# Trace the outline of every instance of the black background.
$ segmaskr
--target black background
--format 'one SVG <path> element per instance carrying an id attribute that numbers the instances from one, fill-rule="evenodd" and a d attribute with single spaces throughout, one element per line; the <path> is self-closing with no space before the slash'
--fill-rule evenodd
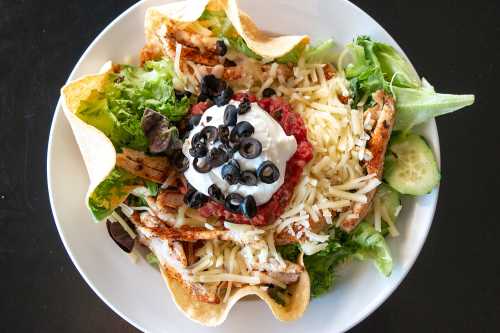
<path id="1" fill-rule="evenodd" d="M 460 332 L 500 330 L 500 280 L 498 199 L 500 150 L 499 117 L 499 18 L 500 6 L 489 0 L 466 1 L 436 0 L 405 1 L 397 0 L 359 0 L 354 2 L 381 23 L 400 44 L 419 71 L 443 92 L 474 93 L 477 101 L 473 107 L 437 120 L 441 144 L 443 177 L 436 216 L 430 233 L 421 255 L 405 280 L 392 296 L 371 316 L 355 328 L 353 332 L 375 331 L 396 332 Z M 109 309 L 89 288 L 73 266 L 61 243 L 50 211 L 46 183 L 46 154 L 49 128 L 61 87 L 82 53 L 99 32 L 119 14 L 135 2 L 131 0 L 76 1 L 0 0 L 0 296 L 0 332 L 68 332 L 115 331 L 133 332 L 137 331 Z"/>

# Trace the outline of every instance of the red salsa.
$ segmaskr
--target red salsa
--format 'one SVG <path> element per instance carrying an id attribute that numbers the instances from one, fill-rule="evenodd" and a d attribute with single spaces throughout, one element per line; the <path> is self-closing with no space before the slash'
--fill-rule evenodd
<path id="1" fill-rule="evenodd" d="M 286 168 L 284 184 L 277 190 L 268 202 L 258 207 L 256 216 L 250 219 L 241 214 L 231 212 L 225 209 L 223 205 L 210 201 L 199 209 L 201 215 L 205 217 L 215 216 L 234 223 L 247 224 L 251 224 L 257 226 L 263 226 L 273 223 L 283 212 L 288 205 L 293 195 L 295 187 L 299 183 L 301 175 L 305 166 L 313 157 L 313 151 L 312 146 L 307 139 L 307 130 L 303 120 L 297 113 L 293 112 L 291 106 L 285 101 L 278 97 L 271 97 L 262 99 L 258 101 L 259 106 L 270 114 L 282 127 L 287 135 L 293 135 L 297 142 L 297 150 L 293 156 L 288 160 Z M 256 102 L 255 96 L 239 93 L 232 98 L 239 101 L 247 97 L 250 102 Z M 202 107 L 198 109 L 206 109 Z"/>

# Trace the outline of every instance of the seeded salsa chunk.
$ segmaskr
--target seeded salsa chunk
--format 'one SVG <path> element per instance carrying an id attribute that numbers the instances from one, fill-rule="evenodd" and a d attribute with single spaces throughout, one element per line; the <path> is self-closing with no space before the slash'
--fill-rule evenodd
<path id="1" fill-rule="evenodd" d="M 258 205 L 253 195 L 245 196 L 230 193 L 226 197 L 224 203 L 216 200 L 211 200 L 205 203 L 199 210 L 203 217 L 215 216 L 231 222 L 261 226 L 270 224 L 280 216 L 290 201 L 295 188 L 299 181 L 304 167 L 312 158 L 312 146 L 307 140 L 307 131 L 303 121 L 299 115 L 293 112 L 290 105 L 280 98 L 274 97 L 265 98 L 257 102 L 254 96 L 243 94 L 236 94 L 233 99 L 242 101 L 246 100 L 252 103 L 256 103 L 277 121 L 286 134 L 295 137 L 297 148 L 291 158 L 287 161 L 282 184 L 269 200 L 263 204 Z M 280 175 L 280 171 L 272 161 L 263 161 L 254 169 L 243 169 L 236 160 L 230 160 L 222 168 L 223 178 L 231 184 L 239 183 L 248 186 L 253 186 L 257 188 L 263 184 L 276 182 Z M 241 151 L 241 143 L 245 142 L 240 140 L 240 153 Z"/>

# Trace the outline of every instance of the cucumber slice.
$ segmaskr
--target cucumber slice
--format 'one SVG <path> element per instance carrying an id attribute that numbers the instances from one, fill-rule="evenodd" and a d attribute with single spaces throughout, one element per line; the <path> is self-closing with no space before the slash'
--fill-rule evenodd
<path id="1" fill-rule="evenodd" d="M 411 134 L 399 134 L 392 138 L 385 159 L 384 178 L 390 186 L 402 194 L 421 195 L 429 193 L 440 182 L 440 173 L 435 159 L 433 153 L 425 141 L 418 135 L 410 133 Z"/>

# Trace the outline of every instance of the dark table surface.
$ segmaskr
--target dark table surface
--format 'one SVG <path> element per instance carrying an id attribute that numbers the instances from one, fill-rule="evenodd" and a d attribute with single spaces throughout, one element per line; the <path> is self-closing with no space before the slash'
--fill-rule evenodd
<path id="1" fill-rule="evenodd" d="M 497 103 L 500 73 L 499 59 L 500 7 L 495 1 L 483 0 L 470 1 L 465 5 L 455 0 L 424 0 L 416 1 L 386 0 L 359 0 L 354 2 L 379 21 L 400 44 L 416 66 L 418 71 L 443 92 L 474 93 L 478 99 L 472 108 L 437 120 L 441 144 L 443 177 L 436 216 L 427 241 L 417 262 L 401 285 L 383 305 L 352 331 L 460 332 L 500 330 L 500 275 L 499 244 L 500 220 L 495 213 L 498 206 L 500 147 L 500 111 Z M 112 332 L 119 331 L 132 332 L 136 330 L 112 311 L 93 293 L 72 264 L 61 243 L 50 211 L 46 183 L 46 153 L 50 122 L 59 96 L 59 90 L 82 53 L 99 32 L 115 17 L 136 1 L 130 0 L 74 1 L 0 0 L 0 160 L 0 318 L 0 332 Z"/>

